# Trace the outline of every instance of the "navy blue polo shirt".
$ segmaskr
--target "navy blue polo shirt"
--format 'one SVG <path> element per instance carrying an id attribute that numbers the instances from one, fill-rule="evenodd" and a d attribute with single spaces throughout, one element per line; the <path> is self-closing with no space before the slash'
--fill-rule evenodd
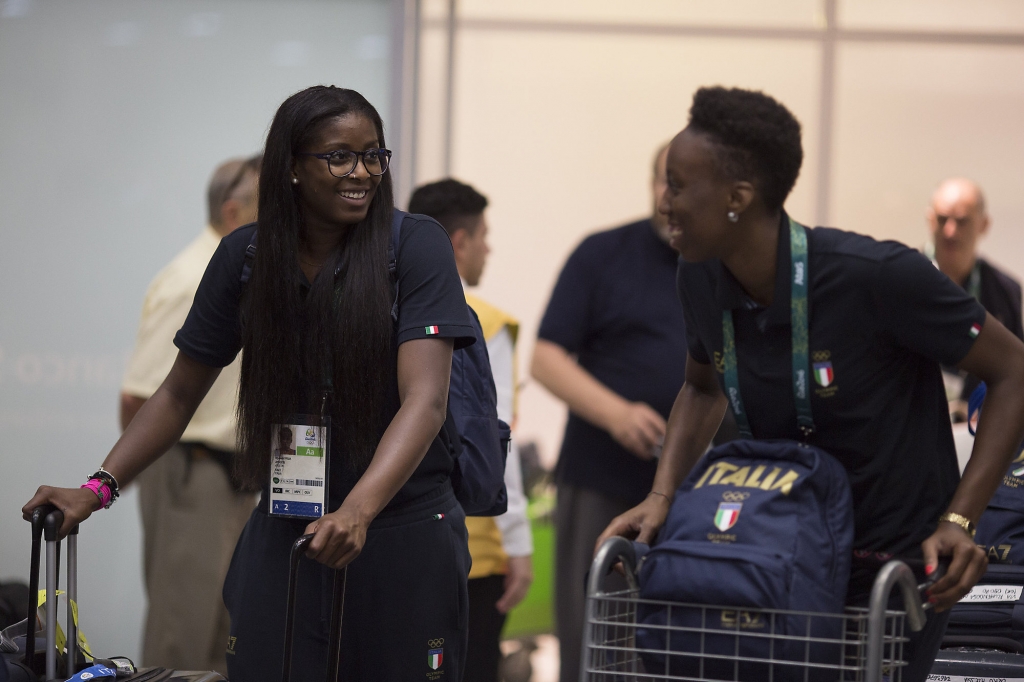
<path id="1" fill-rule="evenodd" d="M 425 216 L 411 215 L 404 219 L 396 260 L 399 297 L 398 317 L 392 344 L 396 363 L 398 345 L 408 340 L 429 337 L 454 339 L 456 349 L 474 343 L 475 335 L 448 235 L 437 222 Z M 223 367 L 230 363 L 242 348 L 240 302 L 244 286 L 241 277 L 246 250 L 257 227 L 253 224 L 238 229 L 222 239 L 206 270 L 185 323 L 175 336 L 174 343 L 188 357 L 206 366 Z M 428 493 L 448 480 L 454 462 L 442 435 L 435 438 L 422 462 L 389 504 L 394 506 Z M 334 430 L 332 434 L 330 472 L 330 508 L 335 510 L 358 480 L 358 474 L 340 460 L 342 450 Z M 396 380 L 392 385 L 389 412 L 384 423 L 388 424 L 400 407 Z M 300 288 L 303 298 L 311 287 L 296 263 L 295 277 L 290 285 Z M 297 405 L 296 412 L 306 411 Z"/>
<path id="2" fill-rule="evenodd" d="M 933 532 L 960 479 L 939 363 L 955 365 L 965 358 L 985 320 L 985 309 L 916 251 L 894 241 L 881 242 L 849 232 L 820 227 L 808 230 L 810 357 L 813 377 L 811 403 L 816 430 L 809 442 L 834 455 L 848 471 L 855 508 L 855 549 L 918 556 L 920 543 Z M 689 354 L 700 363 L 715 363 L 722 386 L 722 310 L 733 309 L 740 389 L 754 438 L 800 440 L 792 384 L 788 216 L 781 217 L 773 304 L 766 308 L 755 305 L 718 259 L 697 263 L 680 262 L 678 284 L 687 324 Z"/>
<path id="3" fill-rule="evenodd" d="M 685 324 L 674 288 L 678 254 L 658 237 L 650 220 L 645 220 L 589 236 L 577 247 L 562 270 L 541 323 L 538 336 L 577 355 L 580 366 L 625 400 L 645 402 L 666 418 L 683 383 L 685 371 Z M 592 490 L 636 504 L 650 492 L 657 461 L 643 461 L 618 444 L 609 433 L 570 413 L 556 471 L 557 482 Z"/>
<path id="4" fill-rule="evenodd" d="M 1024 324 L 1022 324 L 1022 289 L 1020 283 L 982 258 L 977 259 L 980 272 L 980 293 L 979 300 L 986 310 L 1002 323 L 1009 331 L 1024 341 Z"/>

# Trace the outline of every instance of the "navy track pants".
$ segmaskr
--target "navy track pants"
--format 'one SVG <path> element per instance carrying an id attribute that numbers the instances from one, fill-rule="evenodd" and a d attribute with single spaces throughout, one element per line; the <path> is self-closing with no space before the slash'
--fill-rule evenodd
<path id="1" fill-rule="evenodd" d="M 371 524 L 362 553 L 348 568 L 338 681 L 412 682 L 460 682 L 466 655 L 468 608 L 467 579 L 470 563 L 464 514 L 448 483 L 434 492 L 381 515 Z M 227 652 L 229 678 L 233 682 L 263 682 L 281 679 L 290 546 L 308 524 L 304 521 L 273 518 L 257 507 L 238 542 L 222 593 L 232 620 Z M 303 557 L 299 565 L 292 681 L 318 682 L 326 676 L 333 570 Z"/>

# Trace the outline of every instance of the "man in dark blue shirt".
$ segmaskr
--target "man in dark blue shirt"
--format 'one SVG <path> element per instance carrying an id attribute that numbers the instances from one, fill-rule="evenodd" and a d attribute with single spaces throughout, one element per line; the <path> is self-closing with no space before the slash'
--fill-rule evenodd
<path id="1" fill-rule="evenodd" d="M 651 487 L 665 429 L 665 421 L 685 376 L 685 326 L 675 292 L 676 252 L 668 245 L 667 220 L 655 210 L 651 218 L 587 237 L 570 257 L 561 273 L 540 326 L 531 372 L 534 377 L 569 406 L 570 413 L 556 471 L 558 494 L 556 514 L 556 630 L 561 643 L 561 682 L 577 681 L 585 601 L 583 583 L 599 533 L 616 516 L 642 500 Z M 665 187 L 666 146 L 657 152 L 652 188 L 655 207 Z"/>

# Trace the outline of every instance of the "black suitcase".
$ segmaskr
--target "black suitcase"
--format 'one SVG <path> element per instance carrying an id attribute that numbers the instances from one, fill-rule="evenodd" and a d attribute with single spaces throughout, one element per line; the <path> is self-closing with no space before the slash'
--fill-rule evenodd
<path id="1" fill-rule="evenodd" d="M 1024 678 L 1024 655 L 980 647 L 957 647 L 940 650 L 928 676 L 928 682 L 964 682 L 966 678 L 980 682 L 1011 682 Z"/>
<path id="2" fill-rule="evenodd" d="M 56 644 L 58 571 L 61 542 L 57 536 L 64 519 L 63 513 L 47 504 L 35 509 L 32 516 L 32 550 L 29 586 L 28 618 L 23 622 L 20 636 L 11 638 L 3 637 L 0 646 L 4 661 L 0 669 L 0 682 L 48 682 L 65 680 L 90 665 L 78 647 L 77 629 L 71 605 L 77 602 L 77 547 L 78 527 L 73 528 L 67 538 L 67 574 L 68 580 L 67 599 L 66 648 L 58 653 Z M 215 672 L 176 671 L 159 668 L 137 669 L 127 658 L 97 659 L 92 663 L 102 663 L 119 672 L 116 679 L 127 682 L 223 682 L 224 678 Z M 40 555 L 40 545 L 44 535 L 46 546 L 46 626 L 45 637 L 39 637 L 35 630 L 35 620 L 38 607 Z"/>
<path id="3" fill-rule="evenodd" d="M 970 595 L 952 608 L 943 644 L 946 648 L 959 646 L 996 648 L 1011 653 L 1024 654 L 1024 566 L 991 564 Z"/>
<path id="4" fill-rule="evenodd" d="M 314 536 L 310 534 L 299 537 L 293 544 L 290 553 L 289 576 L 286 614 L 282 682 L 291 682 L 292 655 L 294 630 L 294 614 L 296 602 L 298 563 Z M 326 682 L 336 682 L 340 665 L 340 643 L 344 606 L 344 599 L 347 576 L 347 567 L 334 572 L 332 595 L 331 624 Z M 300 682 L 310 682 L 304 679 Z"/>
<path id="5" fill-rule="evenodd" d="M 933 682 L 957 682 L 966 678 L 1011 680 L 1024 678 L 1024 566 L 990 564 L 971 596 L 953 607 L 942 645 L 928 678 Z"/>

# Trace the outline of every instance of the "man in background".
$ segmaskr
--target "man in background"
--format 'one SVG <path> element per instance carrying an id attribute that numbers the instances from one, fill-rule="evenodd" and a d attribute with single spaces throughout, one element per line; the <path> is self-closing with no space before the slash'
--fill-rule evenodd
<path id="1" fill-rule="evenodd" d="M 215 670 L 226 675 L 225 651 L 230 623 L 220 594 L 233 549 L 256 500 L 253 494 L 240 491 L 232 482 L 230 471 L 235 445 L 235 413 L 240 359 L 223 369 L 183 434 L 180 441 L 138 477 L 144 539 L 144 569 L 148 603 L 142 659 L 144 665 L 187 670 Z M 260 157 L 228 160 L 215 170 L 207 190 L 209 224 L 195 240 L 179 254 L 153 279 L 146 293 L 134 352 L 122 385 L 120 412 L 122 429 L 126 428 L 139 409 L 164 381 L 178 353 L 171 340 L 185 321 L 205 269 L 223 236 L 256 219 L 256 196 Z"/>
<path id="2" fill-rule="evenodd" d="M 518 446 L 513 438 L 506 463 L 505 480 L 508 497 L 507 512 L 497 517 L 466 517 L 472 566 L 469 576 L 469 634 L 468 653 L 463 682 L 497 682 L 500 659 L 499 639 L 508 611 L 523 599 L 532 581 L 532 536 L 527 516 Z M 452 242 L 457 267 L 465 288 L 478 286 L 490 250 L 486 241 L 488 229 L 484 214 L 489 201 L 470 186 L 451 178 L 416 188 L 409 202 L 409 212 L 431 216 L 444 227 Z M 497 412 L 500 419 L 515 426 L 516 379 L 515 345 L 520 324 L 511 316 L 483 300 L 467 293 L 467 301 L 479 318 L 486 343 L 497 394 Z"/>
<path id="3" fill-rule="evenodd" d="M 990 221 L 982 191 L 976 183 L 964 178 L 951 178 L 942 182 L 933 194 L 931 204 L 926 214 L 930 229 L 932 256 L 938 268 L 977 299 L 983 307 L 1016 336 L 1024 341 L 1024 329 L 1022 325 L 1022 291 L 1020 283 L 979 256 L 977 250 L 980 239 L 988 232 Z M 966 401 L 979 383 L 979 379 L 945 367 L 944 375 L 954 421 L 966 421 Z"/>
<path id="4" fill-rule="evenodd" d="M 592 561 L 596 539 L 613 518 L 641 502 L 651 489 L 669 412 L 684 380 L 686 339 L 683 314 L 676 292 L 677 253 L 668 245 L 667 219 L 655 209 L 666 188 L 667 144 L 655 156 L 651 183 L 652 217 L 587 237 L 570 256 L 559 277 L 540 326 L 531 367 L 531 375 L 568 406 L 570 412 L 555 474 L 557 484 L 555 578 L 556 629 L 561 649 L 560 682 L 578 681 L 585 603 L 584 577 Z"/>

